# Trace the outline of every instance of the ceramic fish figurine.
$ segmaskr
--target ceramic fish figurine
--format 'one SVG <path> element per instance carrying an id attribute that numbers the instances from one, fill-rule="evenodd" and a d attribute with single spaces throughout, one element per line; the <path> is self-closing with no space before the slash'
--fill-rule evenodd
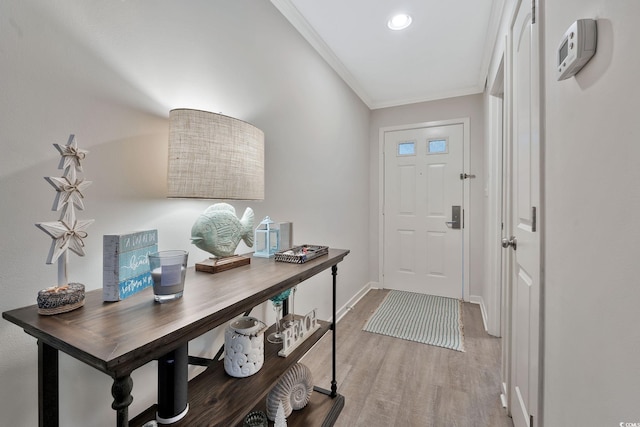
<path id="1" fill-rule="evenodd" d="M 242 218 L 238 219 L 234 206 L 224 203 L 217 203 L 207 208 L 198 218 L 192 228 L 191 235 L 191 241 L 199 248 L 212 254 L 217 257 L 233 256 L 238 245 L 241 239 L 250 247 L 253 247 L 254 233 L 253 229 L 254 217 L 254 213 L 252 209 L 248 207 L 245 211 Z"/>

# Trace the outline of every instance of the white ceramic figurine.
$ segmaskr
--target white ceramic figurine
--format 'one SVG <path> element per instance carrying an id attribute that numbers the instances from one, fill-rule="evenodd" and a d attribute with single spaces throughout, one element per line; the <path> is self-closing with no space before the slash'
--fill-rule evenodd
<path id="1" fill-rule="evenodd" d="M 211 206 L 204 211 L 196 221 L 192 228 L 191 235 L 191 241 L 197 247 L 218 257 L 225 257 L 234 255 L 240 240 L 243 240 L 249 247 L 253 247 L 254 235 L 253 231 L 254 213 L 250 207 L 246 209 L 241 219 L 238 219 L 234 206 L 224 203 L 219 203 Z"/>

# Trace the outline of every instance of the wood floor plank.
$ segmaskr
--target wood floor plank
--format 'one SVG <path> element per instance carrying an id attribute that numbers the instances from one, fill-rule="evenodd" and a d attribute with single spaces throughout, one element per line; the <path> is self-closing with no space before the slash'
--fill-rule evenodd
<path id="1" fill-rule="evenodd" d="M 388 290 L 372 290 L 337 324 L 337 376 L 338 390 L 345 398 L 345 406 L 336 423 L 335 427 L 380 426 L 437 427 L 444 426 L 481 427 L 513 427 L 512 421 L 500 404 L 500 339 L 492 337 L 485 332 L 479 307 L 473 304 L 463 303 L 463 312 L 466 353 L 403 340 L 363 331 L 364 325 L 387 294 Z M 316 384 L 326 387 L 331 382 L 331 333 L 328 333 L 301 361 L 311 369 Z"/>

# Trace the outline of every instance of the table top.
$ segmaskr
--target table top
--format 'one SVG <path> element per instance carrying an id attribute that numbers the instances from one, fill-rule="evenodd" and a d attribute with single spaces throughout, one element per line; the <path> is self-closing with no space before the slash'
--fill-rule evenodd
<path id="1" fill-rule="evenodd" d="M 152 289 L 148 288 L 122 301 L 116 302 L 102 302 L 102 288 L 87 292 L 84 306 L 71 312 L 48 316 L 38 315 L 37 304 L 5 312 L 3 318 L 21 327 L 32 336 L 116 378 L 129 374 L 135 369 L 161 356 L 293 286 L 341 262 L 350 250 L 329 249 L 329 253 L 302 264 L 291 264 L 253 256 L 249 265 L 214 274 L 198 272 L 193 268 L 188 268 L 183 298 L 163 304 L 154 302 Z"/>

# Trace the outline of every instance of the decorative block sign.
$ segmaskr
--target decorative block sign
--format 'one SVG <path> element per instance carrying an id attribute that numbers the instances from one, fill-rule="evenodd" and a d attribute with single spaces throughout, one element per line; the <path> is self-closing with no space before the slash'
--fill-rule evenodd
<path id="1" fill-rule="evenodd" d="M 294 320 L 293 325 L 283 330 L 283 348 L 278 353 L 279 356 L 286 357 L 299 346 L 320 327 L 316 317 L 316 309 L 314 309 L 304 317 Z"/>
<path id="2" fill-rule="evenodd" d="M 103 301 L 117 301 L 122 300 L 152 285 L 153 283 L 149 267 L 148 255 L 158 251 L 158 235 L 157 230 L 147 230 L 125 234 L 103 235 Z"/>

